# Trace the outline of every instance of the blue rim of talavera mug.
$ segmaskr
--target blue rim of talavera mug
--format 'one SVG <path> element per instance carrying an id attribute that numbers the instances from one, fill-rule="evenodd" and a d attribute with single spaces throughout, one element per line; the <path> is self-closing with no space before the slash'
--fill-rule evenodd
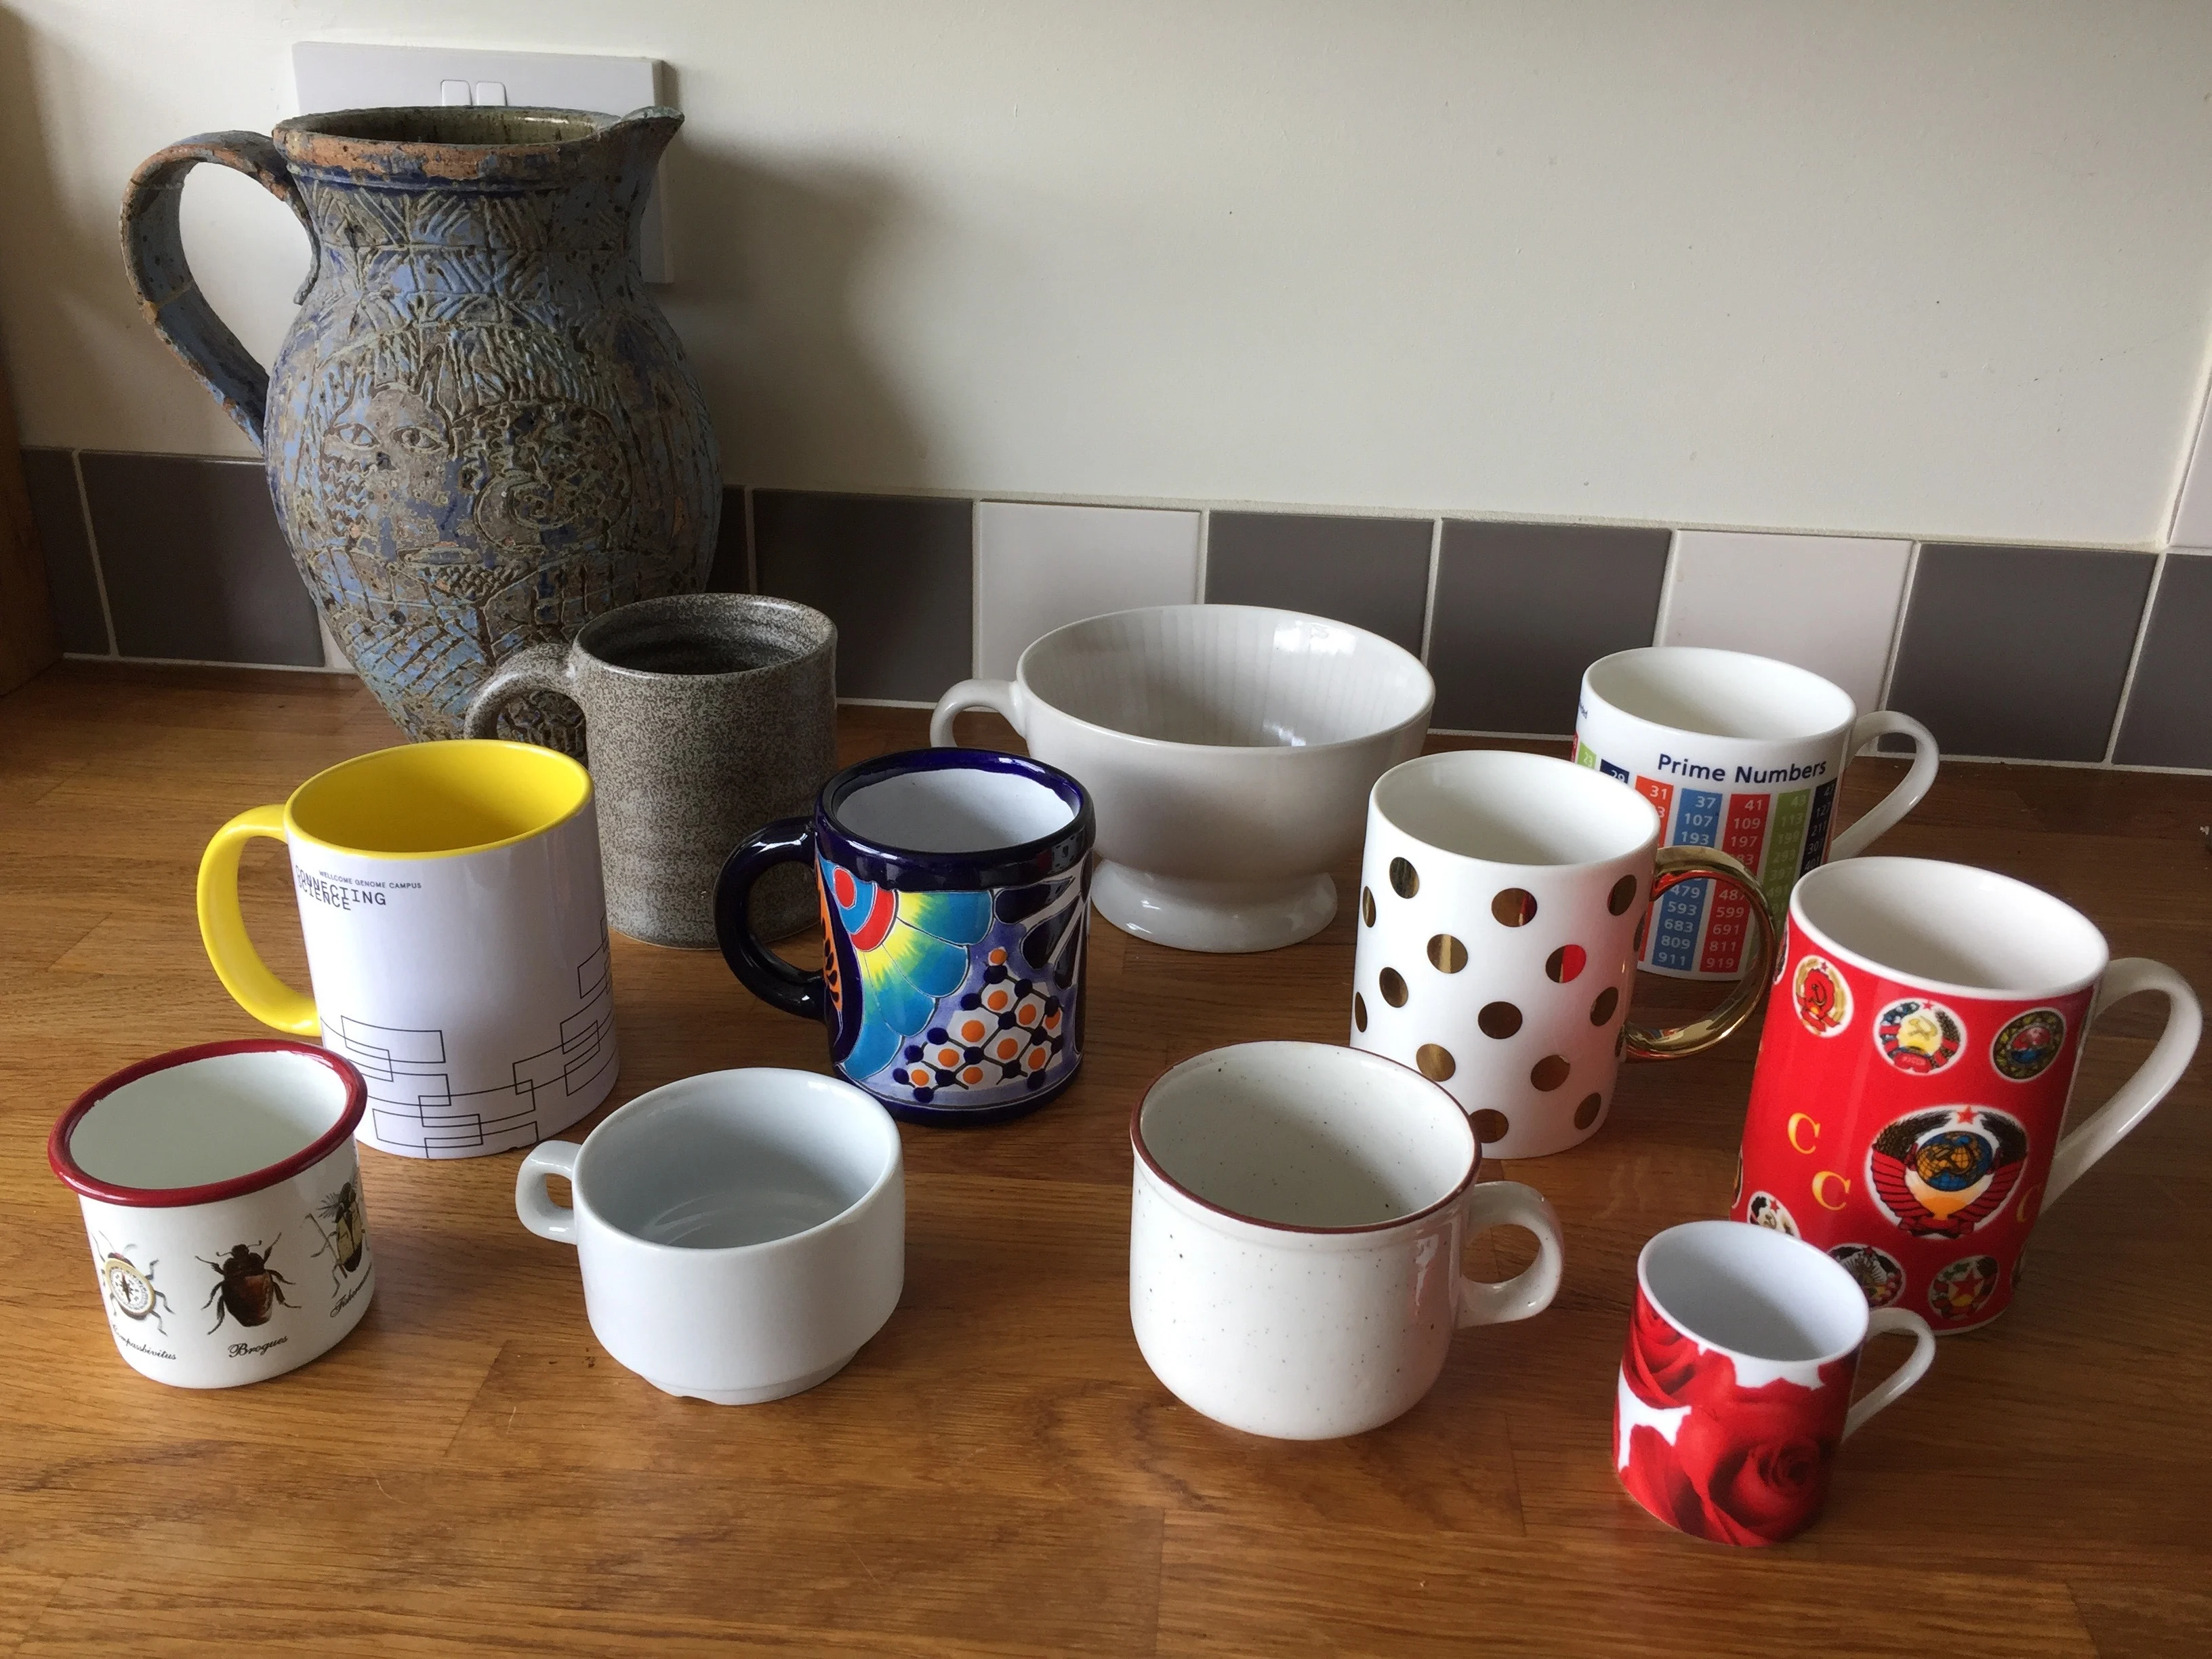
<path id="1" fill-rule="evenodd" d="M 817 799 L 816 824 L 819 854 L 870 883 L 909 891 L 962 891 L 1013 886 L 1059 875 L 1081 866 L 1095 842 L 1095 812 L 1088 793 L 1073 775 L 1045 763 L 993 750 L 945 747 L 899 751 L 859 763 L 830 778 Z M 838 810 L 845 799 L 862 787 L 902 775 L 947 770 L 996 771 L 1044 784 L 1074 810 L 1071 821 L 1052 834 L 1024 843 L 961 852 L 940 853 L 897 848 L 854 835 L 838 821 Z"/>

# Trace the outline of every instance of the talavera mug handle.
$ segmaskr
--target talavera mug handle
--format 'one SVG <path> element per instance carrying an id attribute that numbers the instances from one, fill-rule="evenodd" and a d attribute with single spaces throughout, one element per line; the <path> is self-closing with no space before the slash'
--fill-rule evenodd
<path id="1" fill-rule="evenodd" d="M 2142 991 L 2162 992 L 2170 1003 L 2166 1025 L 2147 1060 L 2104 1105 L 2058 1142 L 2046 1180 L 2043 1204 L 2045 1208 L 2139 1123 L 2172 1089 L 2194 1057 L 2203 1030 L 2202 1006 L 2191 987 L 2179 973 L 2164 964 L 2146 958 L 2124 958 L 2110 963 L 2087 1015 L 2089 1023 L 2117 1000 Z"/>
<path id="2" fill-rule="evenodd" d="M 1027 735 L 1019 713 L 1015 683 L 1006 679 L 973 678 L 957 683 L 939 697 L 932 715 L 929 741 L 933 747 L 954 745 L 954 721 L 958 714 L 972 708 L 987 708 L 1000 714 L 1025 739 Z"/>
<path id="3" fill-rule="evenodd" d="M 550 692 L 575 702 L 572 657 L 568 645 L 543 642 L 528 647 L 503 660 L 486 679 L 471 699 L 465 719 L 465 735 L 471 739 L 495 737 L 498 718 L 507 705 L 522 696 L 538 691 Z"/>
<path id="4" fill-rule="evenodd" d="M 1517 1182 L 1480 1182 L 1470 1188 L 1463 1202 L 1463 1222 L 1467 1235 L 1499 1225 L 1520 1226 L 1534 1235 L 1540 1243 L 1537 1261 L 1514 1278 L 1495 1284 L 1460 1277 L 1457 1322 L 1459 1328 L 1522 1320 L 1544 1310 L 1553 1299 L 1560 1284 L 1564 1264 L 1563 1237 L 1558 1217 L 1547 1199 L 1535 1189 Z"/>
<path id="5" fill-rule="evenodd" d="M 197 135 L 157 151 L 134 171 L 124 194 L 120 227 L 127 272 L 145 314 L 158 335 L 241 428 L 258 452 L 264 447 L 264 423 L 268 392 L 268 373 L 209 305 L 189 267 L 181 238 L 180 208 L 185 174 L 203 161 L 226 166 L 247 175 L 289 208 L 307 233 L 313 258 L 295 302 L 305 301 L 319 265 L 319 247 L 313 225 L 282 155 L 270 138 L 259 133 L 234 131 Z"/>
<path id="6" fill-rule="evenodd" d="M 793 817 L 770 823 L 730 854 L 718 878 L 714 896 L 714 919 L 717 942 L 731 970 L 750 991 L 773 1006 L 801 1018 L 823 1019 L 828 1005 L 824 975 L 801 969 L 773 953 L 750 927 L 750 902 L 753 887 L 771 869 L 784 863 L 811 862 L 814 853 L 811 817 Z"/>
<path id="7" fill-rule="evenodd" d="M 1905 714 L 1888 710 L 1875 710 L 1860 717 L 1851 730 L 1845 763 L 1881 736 L 1900 733 L 1912 738 L 1915 747 L 1913 760 L 1905 777 L 1885 798 L 1834 838 L 1827 854 L 1832 860 L 1855 856 L 1918 804 L 1934 784 L 1941 760 L 1935 738 L 1926 726 Z"/>

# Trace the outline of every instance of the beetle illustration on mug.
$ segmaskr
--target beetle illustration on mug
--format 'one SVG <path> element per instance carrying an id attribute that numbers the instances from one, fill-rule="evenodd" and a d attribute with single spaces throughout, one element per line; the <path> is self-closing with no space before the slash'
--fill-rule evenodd
<path id="1" fill-rule="evenodd" d="M 110 1305 L 117 1313 L 137 1322 L 152 1317 L 158 1331 L 167 1334 L 161 1313 L 170 1307 L 167 1297 L 153 1282 L 158 1261 L 149 1261 L 143 1268 L 137 1267 L 129 1255 L 100 1242 L 103 1255 L 98 1270 Z M 125 1249 L 135 1252 L 137 1246 L 126 1246 Z"/>
<path id="2" fill-rule="evenodd" d="M 366 1237 L 363 1209 L 357 1187 L 349 1180 L 336 1192 L 326 1195 L 308 1218 L 322 1237 L 324 1247 L 314 1253 L 317 1257 L 327 1255 L 332 1257 L 333 1295 L 343 1289 L 345 1277 L 359 1270 L 364 1255 Z"/>
<path id="3" fill-rule="evenodd" d="M 241 1326 L 256 1327 L 267 1323 L 276 1305 L 294 1306 L 283 1294 L 290 1282 L 270 1263 L 281 1234 L 275 1241 L 251 1247 L 242 1243 L 234 1245 L 223 1259 L 198 1258 L 217 1273 L 217 1280 L 203 1307 L 216 1306 L 217 1316 L 210 1334 L 222 1327 L 226 1312 Z"/>

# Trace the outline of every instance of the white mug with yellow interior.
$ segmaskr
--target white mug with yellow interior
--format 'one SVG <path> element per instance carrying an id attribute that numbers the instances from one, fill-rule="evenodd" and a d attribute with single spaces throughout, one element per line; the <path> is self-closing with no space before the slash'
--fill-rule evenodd
<path id="1" fill-rule="evenodd" d="M 583 765 L 551 750 L 498 740 L 461 740 L 392 747 L 340 763 L 306 781 L 283 805 L 252 808 L 223 825 L 204 854 L 198 882 L 198 919 L 207 952 L 222 984 L 250 1014 L 349 1060 L 367 1081 L 369 1100 L 358 1139 L 385 1152 L 428 1158 L 469 1157 L 529 1146 L 582 1119 L 608 1095 L 617 1073 L 602 876 L 592 782 Z M 238 873 L 245 842 L 261 836 L 288 843 L 313 994 L 280 981 L 252 948 L 240 906 Z"/>

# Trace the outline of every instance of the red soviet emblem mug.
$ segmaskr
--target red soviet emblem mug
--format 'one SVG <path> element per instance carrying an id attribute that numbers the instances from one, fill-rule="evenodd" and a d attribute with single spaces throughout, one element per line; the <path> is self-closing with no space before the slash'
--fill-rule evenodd
<path id="1" fill-rule="evenodd" d="M 1924 1314 L 1938 1333 L 1971 1328 L 1997 1316 L 2013 1298 L 2024 1244 L 2040 1211 L 2130 1131 L 2171 1089 L 2192 1058 L 2203 1024 L 2197 996 L 2172 969 L 2141 958 L 2111 961 L 2102 933 L 2071 907 L 2027 884 L 1970 866 L 1911 859 L 1863 858 L 1809 872 L 1796 887 L 1753 1081 L 1732 1216 L 1799 1237 L 1828 1252 L 1857 1280 L 1871 1307 L 1905 1306 Z M 2146 989 L 2168 997 L 2168 1024 L 2147 1061 L 2110 1101 L 2062 1140 L 2058 1134 L 2087 1025 L 2111 1002 Z"/>
<path id="2" fill-rule="evenodd" d="M 1638 1258 L 1637 1296 L 1617 1384 L 1615 1469 L 1626 1491 L 1658 1519 L 1692 1535 L 1741 1547 L 1779 1543 L 1804 1529 L 1821 1509 L 1840 1442 L 1920 1380 L 1932 1361 L 1936 1342 L 1925 1320 L 1894 1307 L 1870 1312 L 1850 1275 L 1818 1249 L 1775 1232 L 1729 1221 L 1699 1221 L 1672 1227 L 1650 1239 Z M 1913 1335 L 1916 1351 L 1892 1375 L 1850 1405 L 1861 1352 L 1870 1336 L 1892 1332 Z"/>

